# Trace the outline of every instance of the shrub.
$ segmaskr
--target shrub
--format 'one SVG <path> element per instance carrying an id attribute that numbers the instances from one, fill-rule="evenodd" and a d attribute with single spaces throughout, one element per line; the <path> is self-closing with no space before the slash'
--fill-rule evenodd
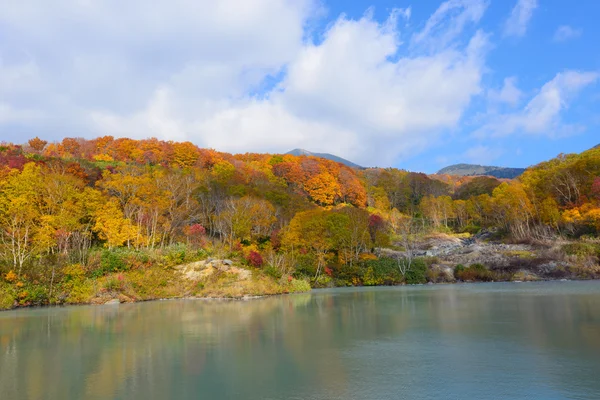
<path id="1" fill-rule="evenodd" d="M 378 259 L 366 261 L 363 265 L 363 271 L 362 278 L 363 284 L 367 286 L 382 285 L 392 285 L 402 283 L 403 278 L 398 267 L 397 261 L 394 259 L 383 257 Z"/>
<path id="2" fill-rule="evenodd" d="M 271 266 L 266 266 L 268 267 L 265 267 L 263 271 L 264 271 L 266 275 L 270 276 L 276 279 L 280 279 L 282 276 L 282 274 L 280 270 L 275 267 Z"/>
<path id="3" fill-rule="evenodd" d="M 0 281 L 0 310 L 10 309 L 14 307 L 15 300 L 15 296 L 14 289 L 8 285 L 4 284 Z"/>
<path id="4" fill-rule="evenodd" d="M 88 303 L 93 296 L 93 286 L 91 281 L 85 277 L 85 269 L 79 264 L 74 264 L 63 268 L 63 273 L 64 277 L 61 286 L 61 290 L 63 294 L 58 300 L 60 302 L 64 301 L 70 304 L 75 304 Z"/>
<path id="5" fill-rule="evenodd" d="M 296 261 L 296 270 L 294 274 L 295 277 L 312 277 L 316 274 L 317 261 L 316 257 L 310 253 L 304 254 L 298 254 Z"/>
<path id="6" fill-rule="evenodd" d="M 427 266 L 424 260 L 419 258 L 413 260 L 410 269 L 406 273 L 404 278 L 407 284 L 420 284 L 428 282 L 426 278 L 427 272 Z"/>
<path id="7" fill-rule="evenodd" d="M 460 264 L 457 264 L 454 269 L 454 273 L 455 277 L 458 277 L 459 273 L 460 274 L 466 269 L 464 265 Z"/>
<path id="8" fill-rule="evenodd" d="M 64 281 L 67 282 L 84 279 L 85 275 L 85 271 L 81 264 L 72 264 L 63 268 Z"/>
<path id="9" fill-rule="evenodd" d="M 19 304 L 25 306 L 37 306 L 41 305 L 48 304 L 48 293 L 46 288 L 40 285 L 34 284 L 29 284 L 22 288 L 22 290 L 17 293 L 17 299 Z"/>
<path id="10" fill-rule="evenodd" d="M 249 265 L 258 268 L 262 266 L 264 262 L 263 258 L 259 252 L 255 251 L 250 251 L 246 259 Z"/>
<path id="11" fill-rule="evenodd" d="M 477 225 L 471 224 L 467 224 L 462 230 L 462 232 L 471 234 L 473 235 L 478 233 L 481 231 L 481 227 Z"/>
<path id="12" fill-rule="evenodd" d="M 111 292 L 119 292 L 123 290 L 124 288 L 124 283 L 122 279 L 118 279 L 118 277 L 114 276 L 108 276 L 102 285 L 104 290 Z"/>
<path id="13" fill-rule="evenodd" d="M 178 244 L 168 248 L 167 254 L 165 256 L 165 260 L 168 266 L 173 266 L 185 263 L 187 259 L 187 247 L 183 244 Z"/>
<path id="14" fill-rule="evenodd" d="M 288 289 L 289 293 L 309 292 L 311 289 L 310 283 L 305 280 L 297 279 L 293 279 L 289 282 Z"/>
<path id="15" fill-rule="evenodd" d="M 15 272 L 11 270 L 6 274 L 4 276 L 5 281 L 9 283 L 14 283 L 17 279 L 18 278 L 16 273 Z"/>
<path id="16" fill-rule="evenodd" d="M 493 281 L 495 277 L 494 273 L 488 270 L 484 265 L 480 264 L 473 264 L 467 268 L 460 268 L 462 269 L 455 268 L 455 277 L 463 281 Z"/>
<path id="17" fill-rule="evenodd" d="M 124 261 L 122 254 L 119 250 L 104 250 L 101 254 L 100 259 L 100 263 L 99 267 L 91 272 L 91 276 L 96 278 L 114 272 L 122 271 L 126 269 L 126 264 Z"/>
<path id="18" fill-rule="evenodd" d="M 600 246 L 596 244 L 579 242 L 574 243 L 570 243 L 563 246 L 562 249 L 564 253 L 571 256 L 575 256 L 579 258 L 583 258 L 589 256 L 600 256 Z"/>
<path id="19" fill-rule="evenodd" d="M 368 286 L 373 286 L 382 285 L 384 282 L 382 277 L 375 274 L 373 267 L 368 267 L 364 274 L 362 279 L 363 285 Z"/>

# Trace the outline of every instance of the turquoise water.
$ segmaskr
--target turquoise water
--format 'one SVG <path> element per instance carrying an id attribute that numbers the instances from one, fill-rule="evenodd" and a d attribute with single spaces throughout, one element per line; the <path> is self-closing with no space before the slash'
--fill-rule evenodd
<path id="1" fill-rule="evenodd" d="M 166 301 L 115 306 L 53 308 L 0 312 L 0 399 L 395 399 L 600 399 L 600 282 L 556 282 L 552 283 L 513 283 L 322 290 L 311 293 L 236 302 L 209 302 L 197 300 Z"/>

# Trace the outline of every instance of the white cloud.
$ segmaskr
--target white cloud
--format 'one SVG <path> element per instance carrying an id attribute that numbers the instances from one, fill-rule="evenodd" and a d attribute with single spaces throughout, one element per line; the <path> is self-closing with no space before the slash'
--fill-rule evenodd
<path id="1" fill-rule="evenodd" d="M 518 36 L 516 37 L 524 36 L 526 32 L 528 24 L 533 14 L 533 12 L 538 6 L 537 0 L 517 0 L 517 4 L 513 8 L 511 13 L 505 24 L 504 31 L 505 36 Z"/>
<path id="2" fill-rule="evenodd" d="M 566 124 L 561 120 L 561 114 L 568 108 L 569 102 L 583 88 L 596 82 L 600 75 L 595 72 L 566 71 L 556 75 L 552 80 L 546 83 L 521 111 L 491 116 L 489 122 L 476 131 L 476 136 L 502 136 L 519 133 L 542 135 L 551 137 L 564 135 L 580 129 L 580 127 Z"/>
<path id="3" fill-rule="evenodd" d="M 162 139 L 186 140 L 225 151 L 286 151 L 297 146 L 335 153 L 367 165 L 391 165 L 399 156 L 412 154 L 434 142 L 441 133 L 457 128 L 473 97 L 482 93 L 481 81 L 489 42 L 484 32 L 466 33 L 467 25 L 475 27 L 488 3 L 476 0 L 448 1 L 427 21 L 425 30 L 415 36 L 409 51 L 401 41 L 400 20 L 410 19 L 411 9 L 393 9 L 387 21 L 377 22 L 370 13 L 357 20 L 341 17 L 329 26 L 316 44 L 307 38 L 307 28 L 318 9 L 316 0 L 253 0 L 146 2 L 140 0 L 95 2 L 59 0 L 55 2 L 8 0 L 10 7 L 0 15 L 0 28 L 15 40 L 0 42 L 0 97 L 5 102 L 0 109 L 0 127 L 19 123 L 19 131 L 58 140 L 66 135 L 90 137 L 108 134 L 141 138 L 154 136 Z M 21 132 L 8 140 L 24 140 Z"/>
<path id="4" fill-rule="evenodd" d="M 444 48 L 462 34 L 466 26 L 470 23 L 478 23 L 485 11 L 488 5 L 488 0 L 448 0 L 440 5 L 439 7 L 428 20 L 423 30 L 412 37 L 412 41 L 413 45 L 430 46 L 436 49 Z"/>
<path id="5" fill-rule="evenodd" d="M 194 140 L 206 146 L 232 151 L 282 151 L 295 147 L 309 147 L 313 150 L 335 152 L 369 164 L 387 165 L 397 156 L 423 146 L 436 135 L 438 130 L 455 126 L 474 95 L 480 92 L 480 82 L 485 36 L 478 33 L 462 52 L 450 50 L 426 57 L 401 58 L 394 63 L 387 58 L 396 53 L 400 44 L 396 28 L 387 21 L 381 24 L 366 16 L 357 21 L 340 18 L 327 32 L 322 43 L 305 45 L 287 67 L 288 73 L 281 83 L 263 100 L 248 98 L 216 101 L 203 99 L 197 108 L 184 111 L 194 99 L 181 99 L 179 84 L 173 83 L 158 90 L 143 110 L 133 115 L 120 117 L 110 113 L 94 112 L 92 117 L 99 130 L 122 135 L 151 134 L 155 136 Z"/>
<path id="6" fill-rule="evenodd" d="M 556 29 L 553 39 L 557 42 L 564 42 L 578 37 L 582 35 L 583 31 L 581 29 L 577 29 L 567 25 L 563 25 Z"/>
<path id="7" fill-rule="evenodd" d="M 523 95 L 523 93 L 516 87 L 517 77 L 509 77 L 504 79 L 503 87 L 499 91 L 492 89 L 488 90 L 488 97 L 490 101 L 500 103 L 504 103 L 514 107 L 519 103 Z"/>

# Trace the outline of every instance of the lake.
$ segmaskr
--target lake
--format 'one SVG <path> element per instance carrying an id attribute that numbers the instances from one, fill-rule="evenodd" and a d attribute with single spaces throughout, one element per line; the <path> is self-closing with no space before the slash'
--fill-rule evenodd
<path id="1" fill-rule="evenodd" d="M 90 306 L 21 310 L 0 313 L 0 399 L 31 399 L 325 399 L 600 399 L 600 282 L 499 283 L 318 290 L 311 293 L 242 301 L 175 300 L 112 306 Z"/>

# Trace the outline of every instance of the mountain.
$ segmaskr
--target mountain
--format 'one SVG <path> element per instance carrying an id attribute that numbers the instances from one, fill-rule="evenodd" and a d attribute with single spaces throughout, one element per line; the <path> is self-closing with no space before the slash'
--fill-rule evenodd
<path id="1" fill-rule="evenodd" d="M 461 176 L 473 176 L 486 175 L 501 178 L 512 179 L 521 175 L 526 170 L 523 168 L 510 168 L 491 166 L 486 166 L 471 164 L 456 164 L 444 168 L 438 171 L 437 174 L 443 174 Z"/>
<path id="2" fill-rule="evenodd" d="M 285 154 L 300 156 L 304 155 L 307 156 L 313 156 L 323 158 L 337 162 L 353 168 L 363 169 L 364 168 L 352 162 L 337 156 L 327 153 L 315 153 L 302 149 L 296 149 L 292 150 Z"/>

